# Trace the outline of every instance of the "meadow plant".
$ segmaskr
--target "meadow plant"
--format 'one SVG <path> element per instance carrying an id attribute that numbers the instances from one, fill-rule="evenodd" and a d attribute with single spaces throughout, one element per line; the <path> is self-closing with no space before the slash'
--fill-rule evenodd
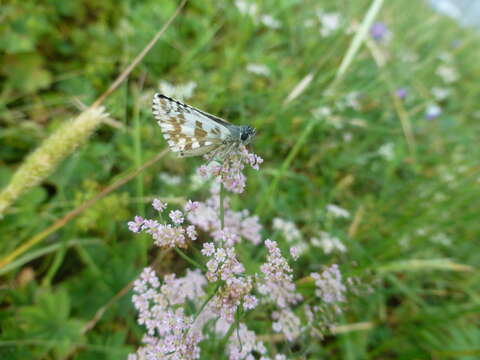
<path id="1" fill-rule="evenodd" d="M 301 294 L 297 288 L 290 261 L 296 261 L 300 257 L 297 247 L 291 246 L 289 259 L 283 255 L 278 243 L 269 239 L 262 241 L 261 227 L 258 216 L 252 216 L 248 210 L 233 211 L 225 191 L 242 194 L 246 188 L 245 164 L 257 170 L 263 159 L 242 147 L 221 163 L 212 160 L 198 169 L 200 176 L 213 178 L 210 198 L 203 202 L 188 200 L 183 209 L 168 209 L 168 205 L 155 198 L 152 205 L 158 214 L 158 219 L 147 219 L 137 216 L 127 225 L 133 233 L 145 232 L 152 237 L 154 244 L 164 249 L 173 248 L 197 269 L 187 269 L 184 277 L 178 277 L 174 274 L 164 275 L 161 280 L 150 267 L 145 268 L 134 284 L 133 303 L 138 312 L 138 323 L 145 327 L 146 333 L 143 339 L 143 346 L 129 356 L 129 360 L 164 359 L 199 359 L 201 355 L 201 343 L 220 344 L 230 360 L 253 359 L 288 359 L 285 355 L 279 354 L 261 341 L 257 333 L 248 327 L 249 317 L 255 314 L 265 319 L 267 326 L 287 343 L 295 341 L 304 333 L 321 337 L 326 330 L 334 325 L 336 316 L 342 311 L 342 304 L 346 302 L 347 285 L 343 281 L 338 265 L 334 264 L 319 273 L 314 272 L 307 278 L 314 289 L 308 294 Z M 257 271 L 249 271 L 236 250 L 241 241 L 246 241 L 257 247 L 257 251 L 266 253 L 266 258 Z M 273 227 L 301 239 L 300 231 L 290 223 L 276 218 Z M 192 246 L 199 241 L 203 243 L 200 253 L 204 258 L 200 261 L 191 258 L 181 250 Z"/>
<path id="2" fill-rule="evenodd" d="M 480 232 L 476 202 L 479 182 L 478 111 L 478 31 L 458 26 L 428 9 L 425 1 L 388 1 L 378 0 L 306 2 L 237 0 L 218 9 L 217 2 L 167 1 L 105 1 L 100 8 L 95 3 L 8 1 L 1 8 L 6 31 L 2 43 L 2 92 L 0 112 L 0 199 L 2 310 L 0 359 L 126 358 L 135 359 L 284 359 L 403 358 L 472 357 L 480 348 L 478 324 L 478 252 L 474 251 Z M 168 152 L 168 148 L 153 156 L 160 135 L 154 121 L 146 121 L 153 93 L 159 89 L 169 97 L 204 105 L 228 119 L 247 119 L 264 133 L 254 143 L 259 154 L 268 153 L 268 169 L 255 174 L 249 167 L 261 163 L 254 155 L 236 153 L 227 163 L 209 162 L 195 172 L 182 160 L 163 163 L 156 175 L 138 176 Z M 348 294 L 359 285 L 345 275 L 347 266 L 354 275 L 371 268 L 377 296 L 353 300 Z M 161 24 L 162 28 L 130 65 L 126 62 Z M 99 95 L 91 107 L 63 124 L 75 112 L 71 102 L 88 104 Z M 163 196 L 145 210 L 143 202 L 159 186 Z M 180 2 L 185 7 L 178 24 L 169 15 Z M 123 297 L 136 277 L 129 305 Z M 109 86 L 109 78 L 126 65 L 125 71 Z M 68 156 L 90 139 L 75 157 Z M 108 126 L 91 137 L 104 121 Z M 155 244 L 147 255 L 145 242 Z M 168 37 L 153 46 L 163 32 Z M 152 49 L 140 68 L 136 65 Z M 109 120 L 101 105 L 108 105 Z M 40 137 L 45 140 L 32 152 Z"/>
<path id="3" fill-rule="evenodd" d="M 63 124 L 52 134 L 44 141 L 42 145 L 31 154 L 16 171 L 9 183 L 0 193 L 0 218 L 15 200 L 28 190 L 39 184 L 56 169 L 60 162 L 88 139 L 94 131 L 108 116 L 103 106 L 89 108 L 83 112 L 76 118 Z"/>

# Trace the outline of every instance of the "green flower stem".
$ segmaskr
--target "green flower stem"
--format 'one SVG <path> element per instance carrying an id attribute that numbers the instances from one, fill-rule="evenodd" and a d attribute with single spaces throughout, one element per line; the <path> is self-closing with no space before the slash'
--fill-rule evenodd
<path id="1" fill-rule="evenodd" d="M 219 282 L 216 286 L 214 290 L 213 290 L 202 304 L 198 311 L 195 314 L 193 318 L 193 322 L 195 321 L 204 309 L 209 302 L 215 295 L 217 293 L 221 286 L 221 282 Z"/>
<path id="2" fill-rule="evenodd" d="M 187 255 L 181 250 L 177 247 L 174 247 L 175 251 L 185 260 L 197 268 L 201 269 L 205 271 L 206 269 L 206 267 L 202 264 L 199 263 Z"/>
<path id="3" fill-rule="evenodd" d="M 240 321 L 245 317 L 247 313 L 245 312 L 241 312 L 238 307 L 236 315 L 235 320 L 230 326 L 227 332 L 223 338 L 220 342 L 220 348 L 224 349 L 228 342 L 235 329 L 239 327 Z"/>
<path id="4" fill-rule="evenodd" d="M 221 228 L 223 231 L 224 227 L 224 195 L 225 197 L 224 190 L 224 185 L 222 181 L 220 184 L 220 216 Z"/>

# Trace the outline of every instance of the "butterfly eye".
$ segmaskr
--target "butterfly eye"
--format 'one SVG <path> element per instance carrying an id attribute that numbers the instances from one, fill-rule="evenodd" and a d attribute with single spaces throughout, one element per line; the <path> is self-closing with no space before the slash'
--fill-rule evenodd
<path id="1" fill-rule="evenodd" d="M 241 138 L 242 141 L 246 141 L 248 139 L 249 135 L 246 133 L 242 133 Z"/>

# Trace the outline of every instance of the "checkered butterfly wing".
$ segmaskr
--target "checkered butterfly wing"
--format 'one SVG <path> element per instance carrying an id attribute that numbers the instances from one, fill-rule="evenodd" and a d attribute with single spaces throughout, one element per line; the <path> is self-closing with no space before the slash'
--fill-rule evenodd
<path id="1" fill-rule="evenodd" d="M 153 113 L 160 127 L 164 137 L 168 143 L 171 151 L 178 153 L 182 156 L 196 156 L 205 154 L 221 146 L 224 141 L 228 139 L 231 134 L 229 129 L 232 125 L 224 120 L 158 93 L 153 97 Z"/>

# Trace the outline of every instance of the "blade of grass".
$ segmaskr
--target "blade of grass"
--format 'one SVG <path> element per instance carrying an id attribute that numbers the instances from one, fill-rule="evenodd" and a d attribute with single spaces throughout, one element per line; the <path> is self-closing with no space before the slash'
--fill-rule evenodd
<path id="1" fill-rule="evenodd" d="M 126 90 L 127 97 L 130 92 L 133 95 L 133 110 L 132 114 L 133 126 L 132 139 L 133 144 L 134 162 L 135 167 L 141 166 L 143 159 L 142 146 L 141 127 L 141 123 L 140 119 L 141 115 L 140 107 L 141 109 L 140 93 L 143 87 L 145 76 L 143 73 L 140 79 L 140 83 L 138 87 L 134 86 L 132 87 L 131 91 Z M 146 266 L 148 259 L 148 255 L 147 255 L 149 243 L 143 233 L 137 242 L 140 254 L 140 263 Z M 144 197 L 144 180 L 143 173 L 140 173 L 135 180 L 135 196 L 140 199 Z M 145 210 L 144 202 L 137 202 L 137 213 L 144 218 Z M 126 99 L 126 104 L 129 104 L 128 99 Z"/>
<path id="2" fill-rule="evenodd" d="M 20 257 L 16 260 L 7 265 L 0 270 L 0 276 L 1 276 L 22 266 L 38 258 L 56 251 L 63 247 L 63 242 L 61 243 L 57 243 L 43 247 L 43 248 L 32 251 L 25 255 Z M 80 244 L 85 246 L 88 245 L 97 245 L 102 243 L 100 239 L 91 238 L 93 239 L 73 239 L 68 241 L 66 245 L 67 248 Z"/>
<path id="3" fill-rule="evenodd" d="M 366 14 L 358 31 L 351 43 L 339 68 L 334 79 L 328 88 L 336 86 L 352 63 L 354 58 L 368 33 L 368 30 L 371 26 L 383 3 L 383 0 L 374 0 Z M 268 207 L 273 196 L 278 186 L 280 180 L 284 175 L 310 134 L 314 127 L 319 122 L 313 116 L 299 137 L 294 146 L 282 164 L 280 169 L 275 176 L 265 194 L 259 202 L 257 209 L 257 213 L 261 216 Z M 311 82 L 313 75 L 311 79 L 308 75 L 297 87 L 301 87 L 300 92 L 304 90 L 307 85 Z M 286 104 L 288 99 L 287 97 Z"/>
<path id="4" fill-rule="evenodd" d="M 121 73 L 105 92 L 92 104 L 92 107 L 96 107 L 103 103 L 106 98 L 118 88 L 133 70 L 143 59 L 146 55 L 153 47 L 160 38 L 179 14 L 187 2 L 189 0 L 183 0 L 172 15 L 163 26 L 155 35 L 152 39 L 125 70 Z"/>
<path id="5" fill-rule="evenodd" d="M 352 41 L 339 67 L 338 71 L 336 75 L 335 83 L 339 81 L 343 76 L 352 63 L 355 57 L 368 34 L 368 32 L 374 20 L 381 8 L 383 4 L 383 0 L 374 0 L 370 6 L 365 16 Z"/>
<path id="6" fill-rule="evenodd" d="M 134 161 L 135 167 L 140 167 L 143 162 L 142 145 L 141 137 L 140 106 L 141 106 L 139 97 L 141 88 L 136 90 L 138 91 L 134 91 L 134 95 L 133 120 L 133 131 L 132 135 L 133 139 Z M 144 198 L 143 175 L 141 172 L 135 180 L 136 197 L 140 198 Z M 137 212 L 143 217 L 145 214 L 144 202 L 137 202 Z"/>
<path id="7" fill-rule="evenodd" d="M 66 237 L 65 235 L 61 243 L 62 245 L 56 253 L 52 263 L 45 276 L 42 281 L 42 286 L 49 286 L 63 262 L 67 249 L 68 239 L 72 236 L 70 228 Z"/>
<path id="8" fill-rule="evenodd" d="M 276 174 L 274 178 L 269 187 L 262 197 L 257 208 L 256 213 L 261 216 L 268 207 L 273 196 L 278 186 L 280 180 L 284 175 L 286 173 L 292 162 L 303 146 L 314 127 L 318 122 L 318 120 L 312 116 L 312 117 L 299 137 L 297 141 L 285 160 L 282 165 L 280 169 Z"/>
<path id="9" fill-rule="evenodd" d="M 409 150 L 414 162 L 416 162 L 416 147 L 411 122 L 403 103 L 395 93 L 395 87 L 389 73 L 387 71 L 384 66 L 386 61 L 382 53 L 376 44 L 367 38 L 366 44 L 372 55 L 376 64 L 380 70 L 383 79 L 389 90 L 390 97 L 401 124 L 403 133 L 405 137 Z"/>
<path id="10" fill-rule="evenodd" d="M 449 259 L 410 259 L 408 260 L 395 262 L 386 264 L 378 267 L 377 269 L 380 273 L 403 272 L 421 271 L 436 270 L 441 270 L 462 272 L 467 271 L 474 271 L 475 269 L 470 266 L 453 262 Z"/>

